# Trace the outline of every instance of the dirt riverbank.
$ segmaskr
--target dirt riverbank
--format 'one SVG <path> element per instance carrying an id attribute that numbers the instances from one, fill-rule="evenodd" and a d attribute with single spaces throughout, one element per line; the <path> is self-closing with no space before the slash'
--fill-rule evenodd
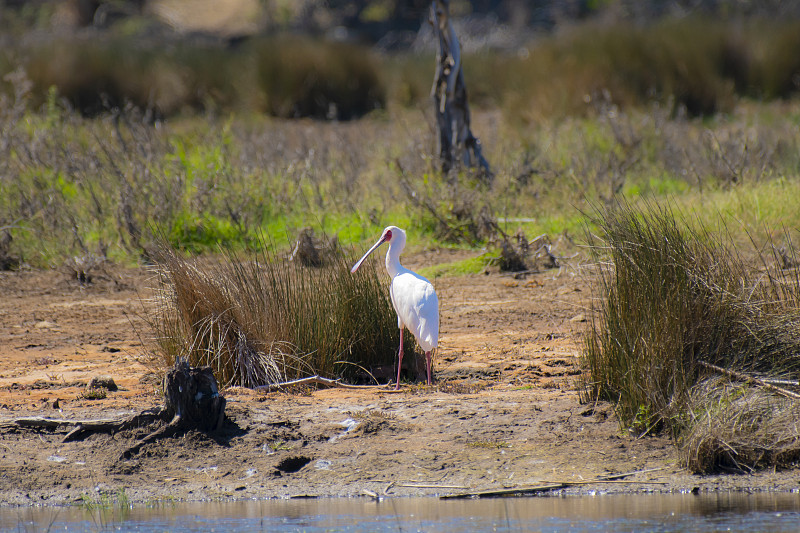
<path id="1" fill-rule="evenodd" d="M 435 366 L 438 382 L 433 386 L 405 385 L 400 392 L 329 389 L 262 394 L 240 388 L 225 390 L 230 421 L 217 439 L 195 432 L 147 445 L 131 459 L 120 460 L 120 453 L 154 427 L 139 427 L 113 433 L 97 432 L 80 441 L 62 442 L 73 426 L 63 424 L 53 428 L 22 428 L 13 421 L 32 416 L 69 420 L 123 417 L 160 405 L 156 377 L 143 362 L 148 332 L 137 314 L 143 310 L 139 298 L 147 296 L 148 272 L 111 266 L 87 284 L 78 282 L 62 271 L 0 272 L 0 501 L 11 505 L 62 504 L 123 492 L 130 501 L 232 499 L 302 496 L 432 495 L 563 482 L 588 482 L 604 475 L 637 472 L 618 480 L 572 485 L 561 492 L 622 491 L 798 490 L 798 472 L 764 472 L 748 476 L 693 476 L 680 467 L 676 450 L 668 438 L 633 438 L 620 429 L 609 404 L 581 405 L 576 387 L 581 336 L 588 323 L 590 286 L 575 268 L 567 267 L 517 279 L 497 273 L 434 280 L 441 302 L 441 340 Z M 110 375 L 120 388 L 99 399 L 85 397 L 86 383 L 100 375 Z M 445 251 L 414 255 L 409 267 L 452 260 Z"/>

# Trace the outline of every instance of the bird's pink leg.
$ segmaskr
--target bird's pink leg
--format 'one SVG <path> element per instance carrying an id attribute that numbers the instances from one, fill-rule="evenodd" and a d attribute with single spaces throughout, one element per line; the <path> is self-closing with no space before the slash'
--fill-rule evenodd
<path id="1" fill-rule="evenodd" d="M 425 355 L 426 355 L 427 365 L 427 383 L 430 387 L 431 383 L 431 369 L 432 355 L 432 351 L 427 351 Z"/>
<path id="2" fill-rule="evenodd" d="M 400 374 L 403 356 L 403 330 L 401 327 L 400 334 L 400 342 L 398 354 L 398 365 L 397 378 L 395 390 L 399 390 Z"/>

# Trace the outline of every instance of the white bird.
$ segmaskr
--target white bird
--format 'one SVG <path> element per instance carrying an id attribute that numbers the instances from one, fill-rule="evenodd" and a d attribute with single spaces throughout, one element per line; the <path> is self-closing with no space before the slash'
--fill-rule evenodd
<path id="1" fill-rule="evenodd" d="M 400 342 L 398 354 L 398 372 L 395 390 L 399 389 L 400 373 L 403 356 L 403 329 L 407 327 L 416 339 L 418 344 L 425 352 L 427 367 L 427 384 L 431 385 L 431 367 L 432 351 L 437 347 L 439 327 L 438 298 L 430 281 L 400 264 L 399 257 L 406 243 L 406 233 L 396 226 L 388 226 L 384 230 L 380 238 L 351 269 L 351 273 L 355 273 L 366 258 L 382 244 L 388 242 L 389 246 L 385 261 L 386 268 L 391 278 L 390 295 L 393 306 L 398 316 L 398 326 L 400 330 Z"/>

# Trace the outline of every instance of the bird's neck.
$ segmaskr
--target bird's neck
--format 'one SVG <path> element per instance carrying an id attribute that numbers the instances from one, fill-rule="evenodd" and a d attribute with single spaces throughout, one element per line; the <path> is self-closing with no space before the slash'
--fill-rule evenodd
<path id="1" fill-rule="evenodd" d="M 388 274 L 393 278 L 406 269 L 401 264 L 399 258 L 402 249 L 394 246 L 390 246 L 386 255 L 385 264 Z"/>

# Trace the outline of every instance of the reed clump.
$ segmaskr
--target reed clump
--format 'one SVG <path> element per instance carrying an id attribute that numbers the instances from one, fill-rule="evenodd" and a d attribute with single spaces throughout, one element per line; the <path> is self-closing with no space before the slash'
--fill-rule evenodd
<path id="1" fill-rule="evenodd" d="M 291 262 L 270 252 L 262 241 L 261 251 L 246 258 L 228 250 L 217 259 L 185 257 L 166 244 L 160 244 L 154 255 L 157 259 L 155 295 L 152 304 L 153 312 L 147 315 L 155 343 L 154 363 L 167 368 L 180 358 L 196 366 L 211 365 L 220 384 L 256 387 L 314 375 L 366 382 L 375 368 L 393 364 L 399 333 L 388 293 L 372 261 L 358 276 L 350 275 L 349 265 L 357 259 L 341 252 L 331 252 L 325 267 L 313 268 Z M 414 339 L 406 339 L 410 351 L 415 349 Z"/>
<path id="2" fill-rule="evenodd" d="M 709 371 L 703 362 L 749 374 L 796 378 L 800 372 L 800 276 L 795 268 L 786 269 L 773 255 L 756 254 L 757 264 L 747 260 L 733 247 L 729 233 L 694 228 L 690 221 L 666 205 L 646 202 L 641 209 L 624 202 L 599 210 L 595 220 L 600 236 L 588 236 L 599 265 L 600 298 L 596 300 L 595 317 L 586 338 L 583 360 L 587 370 L 583 387 L 586 398 L 615 401 L 620 421 L 638 435 L 664 430 L 694 450 L 687 461 L 695 471 L 708 471 L 722 465 L 723 447 L 732 443 L 702 435 L 702 427 L 714 428 L 704 413 L 714 412 L 715 396 L 701 388 Z M 733 415 L 727 410 L 726 419 L 738 418 L 731 428 L 743 428 L 741 421 L 749 416 L 746 410 Z M 762 442 L 765 450 L 784 441 Z M 708 443 L 714 441 L 722 448 L 711 452 Z M 772 396 L 766 390 L 757 393 Z"/>

